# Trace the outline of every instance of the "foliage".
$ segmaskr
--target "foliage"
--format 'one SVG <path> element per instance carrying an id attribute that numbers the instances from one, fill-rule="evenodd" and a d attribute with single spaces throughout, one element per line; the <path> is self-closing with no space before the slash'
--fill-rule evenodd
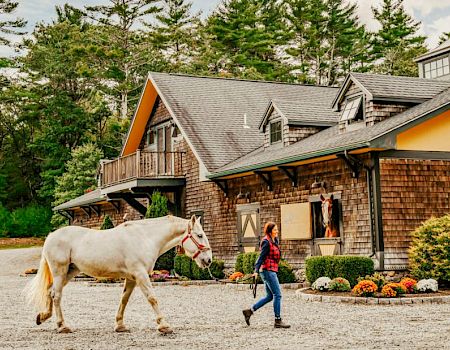
<path id="1" fill-rule="evenodd" d="M 278 274 L 279 283 L 292 283 L 296 281 L 296 278 L 292 268 L 290 264 L 286 261 L 282 259 L 281 259 L 279 263 L 277 276 Z"/>
<path id="2" fill-rule="evenodd" d="M 398 283 L 389 283 L 385 285 L 384 285 L 381 291 L 383 297 L 398 297 L 403 295 L 406 293 L 406 289 L 402 284 Z"/>
<path id="3" fill-rule="evenodd" d="M 208 270 L 199 268 L 195 261 L 185 255 L 178 255 L 175 257 L 174 266 L 175 270 L 178 275 L 184 276 L 194 280 L 207 280 L 211 279 Z M 224 271 L 223 273 L 224 265 L 224 261 L 220 260 L 213 259 L 213 262 L 211 263 L 210 270 L 213 276 L 220 279 L 224 277 Z"/>
<path id="4" fill-rule="evenodd" d="M 229 280 L 232 281 L 234 281 L 242 278 L 245 275 L 241 272 L 237 271 L 238 272 L 235 272 L 229 276 Z"/>
<path id="5" fill-rule="evenodd" d="M 113 224 L 112 220 L 109 215 L 105 215 L 101 226 L 100 229 L 101 230 L 105 230 L 109 229 L 114 228 L 114 224 Z"/>
<path id="6" fill-rule="evenodd" d="M 311 287 L 313 290 L 326 291 L 329 289 L 329 284 L 330 286 L 331 279 L 327 277 L 319 277 L 319 278 L 315 280 Z"/>
<path id="7" fill-rule="evenodd" d="M 174 247 L 160 256 L 157 260 L 155 264 L 155 269 L 158 270 L 166 270 L 170 271 L 174 269 L 174 260 L 176 255 L 176 251 Z"/>
<path id="8" fill-rule="evenodd" d="M 374 296 L 374 293 L 378 290 L 377 286 L 374 282 L 367 280 L 363 280 L 353 287 L 352 292 L 354 294 L 357 296 L 366 297 L 370 297 Z"/>
<path id="9" fill-rule="evenodd" d="M 11 224 L 11 214 L 7 208 L 5 208 L 0 202 L 0 237 L 4 237 L 7 236 L 9 228 L 10 228 Z"/>
<path id="10" fill-rule="evenodd" d="M 18 18 L 13 20 L 3 20 L 3 17 L 0 23 L 0 33 L 5 34 L 12 34 L 21 35 L 26 33 L 17 29 L 25 27 L 26 23 L 23 19 Z M 14 12 L 18 6 L 18 2 L 10 0 L 0 0 L 0 15 L 10 14 Z M 0 38 L 0 45 L 9 45 L 10 41 L 2 35 Z"/>
<path id="11" fill-rule="evenodd" d="M 400 284 L 404 287 L 405 287 L 407 293 L 412 294 L 410 293 L 415 293 L 417 290 L 417 286 L 416 288 L 417 282 L 415 279 L 404 277 L 400 282 Z"/>
<path id="12" fill-rule="evenodd" d="M 450 40 L 450 32 L 443 32 L 439 38 L 439 42 L 438 45 L 440 45 L 449 40 Z"/>
<path id="13" fill-rule="evenodd" d="M 346 292 L 351 290 L 351 287 L 349 281 L 344 278 L 338 277 L 331 280 L 331 282 L 329 284 L 329 290 L 332 291 Z"/>
<path id="14" fill-rule="evenodd" d="M 311 283 L 320 277 L 325 276 L 331 278 L 342 277 L 348 280 L 353 287 L 357 282 L 358 277 L 372 274 L 374 271 L 374 263 L 370 258 L 358 256 L 319 256 L 317 257 L 311 257 L 306 259 L 306 278 Z"/>
<path id="15" fill-rule="evenodd" d="M 438 283 L 436 280 L 431 278 L 432 279 L 425 279 L 419 280 L 416 287 L 418 292 L 424 292 L 422 293 L 429 292 L 437 292 L 438 290 Z"/>
<path id="16" fill-rule="evenodd" d="M 442 217 L 430 219 L 426 221 L 412 233 L 413 238 L 411 244 L 409 252 L 409 260 L 412 275 L 420 279 L 429 278 L 434 278 L 441 284 L 450 284 L 450 213 Z"/>
<path id="17" fill-rule="evenodd" d="M 242 264 L 243 268 L 243 273 L 246 274 L 250 274 L 254 272 L 255 268 L 255 264 L 258 258 L 259 254 L 258 252 L 251 252 L 247 253 L 244 253 L 243 256 Z"/>
<path id="18" fill-rule="evenodd" d="M 377 286 L 379 291 L 380 290 L 381 290 L 384 285 L 386 284 L 386 280 L 384 276 L 381 274 L 377 272 L 372 275 L 367 275 L 363 277 L 360 277 L 356 280 L 359 282 L 363 280 L 368 280 L 373 281 Z"/>
<path id="19" fill-rule="evenodd" d="M 244 255 L 243 253 L 239 253 L 236 259 L 235 266 L 235 271 L 243 273 L 244 272 L 243 267 L 243 261 Z"/>
<path id="20" fill-rule="evenodd" d="M 148 206 L 145 218 L 155 218 L 167 215 L 168 213 L 168 199 L 158 191 L 156 191 L 152 193 L 151 200 L 151 204 Z"/>
<path id="21" fill-rule="evenodd" d="M 52 213 L 50 209 L 40 206 L 32 204 L 24 208 L 19 208 L 13 211 L 11 215 L 11 224 L 8 230 L 8 237 L 41 237 L 47 235 L 51 230 L 51 225 L 50 221 Z"/>

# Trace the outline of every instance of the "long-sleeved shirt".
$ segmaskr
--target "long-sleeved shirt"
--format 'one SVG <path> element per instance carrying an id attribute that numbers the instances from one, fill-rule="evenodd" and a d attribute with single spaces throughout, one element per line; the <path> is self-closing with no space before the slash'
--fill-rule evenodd
<path id="1" fill-rule="evenodd" d="M 259 256 L 255 264 L 255 272 L 259 272 L 261 266 L 264 262 L 270 251 L 270 244 L 268 240 L 264 239 L 263 238 L 261 245 L 261 251 Z M 274 244 L 278 246 L 278 238 L 275 238 L 274 243 Z"/>

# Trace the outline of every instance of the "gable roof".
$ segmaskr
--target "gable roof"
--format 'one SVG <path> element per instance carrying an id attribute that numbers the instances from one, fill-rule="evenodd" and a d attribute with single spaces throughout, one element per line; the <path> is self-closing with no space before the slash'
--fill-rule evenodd
<path id="1" fill-rule="evenodd" d="M 264 140 L 264 135 L 260 133 L 258 127 L 270 99 L 280 99 L 290 101 L 305 101 L 309 98 L 317 99 L 321 96 L 330 96 L 325 99 L 331 102 L 331 96 L 337 92 L 336 88 L 269 82 L 192 76 L 162 73 L 150 73 L 149 78 L 164 103 L 186 137 L 193 150 L 210 172 L 246 154 L 262 145 Z M 244 115 L 246 113 L 248 129 L 243 128 Z"/>
<path id="2" fill-rule="evenodd" d="M 421 62 L 439 55 L 446 52 L 446 51 L 450 51 L 450 39 L 449 39 L 444 42 L 435 48 L 422 55 L 418 57 L 413 61 L 417 62 Z"/>
<path id="3" fill-rule="evenodd" d="M 444 90 L 450 87 L 450 81 L 409 77 L 384 75 L 364 73 L 350 73 L 346 78 L 336 97 L 333 102 L 333 108 L 336 108 L 338 103 L 341 102 L 348 88 L 352 82 L 359 86 L 364 93 L 368 95 L 370 99 L 379 100 L 383 100 L 395 102 L 406 102 L 421 103 L 432 98 Z"/>
<path id="4" fill-rule="evenodd" d="M 336 94 L 336 89 L 317 90 L 310 94 L 301 96 L 297 99 L 293 101 L 281 99 L 275 99 L 271 100 L 268 106 L 259 126 L 260 131 L 264 128 L 273 109 L 286 118 L 289 124 L 294 125 L 330 126 L 335 125 L 339 119 L 339 114 L 330 108 L 331 102 Z"/>
<path id="5" fill-rule="evenodd" d="M 450 88 L 449 88 L 434 98 L 374 125 L 364 128 L 349 132 L 339 133 L 339 126 L 335 126 L 324 130 L 303 140 L 283 148 L 274 150 L 261 148 L 256 151 L 226 165 L 209 176 L 209 178 L 218 178 L 225 176 L 259 169 L 333 154 L 347 150 L 370 147 L 381 147 L 392 148 L 392 146 L 386 146 L 380 139 L 387 136 L 391 133 L 401 130 L 406 127 L 410 127 L 426 118 L 439 114 L 450 109 Z"/>

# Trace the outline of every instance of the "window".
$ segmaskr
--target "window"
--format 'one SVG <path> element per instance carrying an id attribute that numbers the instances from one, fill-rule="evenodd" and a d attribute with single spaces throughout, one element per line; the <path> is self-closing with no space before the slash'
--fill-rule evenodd
<path id="1" fill-rule="evenodd" d="M 331 220 L 327 226 L 324 226 L 323 221 L 322 204 L 322 200 L 318 198 L 311 201 L 311 213 L 313 236 L 314 239 L 329 238 L 333 238 L 340 237 L 341 215 L 341 206 L 340 199 L 333 197 L 331 210 L 328 212 L 331 212 Z"/>
<path id="2" fill-rule="evenodd" d="M 282 140 L 282 123 L 280 119 L 279 121 L 273 122 L 270 125 L 270 143 L 272 144 L 278 142 Z"/>
<path id="3" fill-rule="evenodd" d="M 147 136 L 146 141 L 147 145 L 153 145 L 155 142 L 155 136 L 154 131 L 150 129 L 150 130 L 147 131 Z"/>
<path id="4" fill-rule="evenodd" d="M 435 78 L 449 74 L 450 72 L 449 57 L 444 57 L 434 61 L 425 63 L 423 65 L 424 73 L 424 77 L 427 78 Z"/>
<path id="5" fill-rule="evenodd" d="M 362 99 L 363 101 L 363 96 L 358 96 L 355 98 L 349 99 L 346 104 L 342 113 L 340 121 L 347 121 L 349 122 L 362 120 L 364 119 L 363 106 Z"/>

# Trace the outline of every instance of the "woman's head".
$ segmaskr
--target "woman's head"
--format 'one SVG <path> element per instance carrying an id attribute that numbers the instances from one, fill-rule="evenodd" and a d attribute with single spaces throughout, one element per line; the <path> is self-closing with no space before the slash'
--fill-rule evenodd
<path id="1" fill-rule="evenodd" d="M 278 235 L 278 229 L 277 225 L 273 222 L 270 222 L 270 221 L 266 223 L 264 227 L 264 234 L 274 238 L 275 237 Z"/>

